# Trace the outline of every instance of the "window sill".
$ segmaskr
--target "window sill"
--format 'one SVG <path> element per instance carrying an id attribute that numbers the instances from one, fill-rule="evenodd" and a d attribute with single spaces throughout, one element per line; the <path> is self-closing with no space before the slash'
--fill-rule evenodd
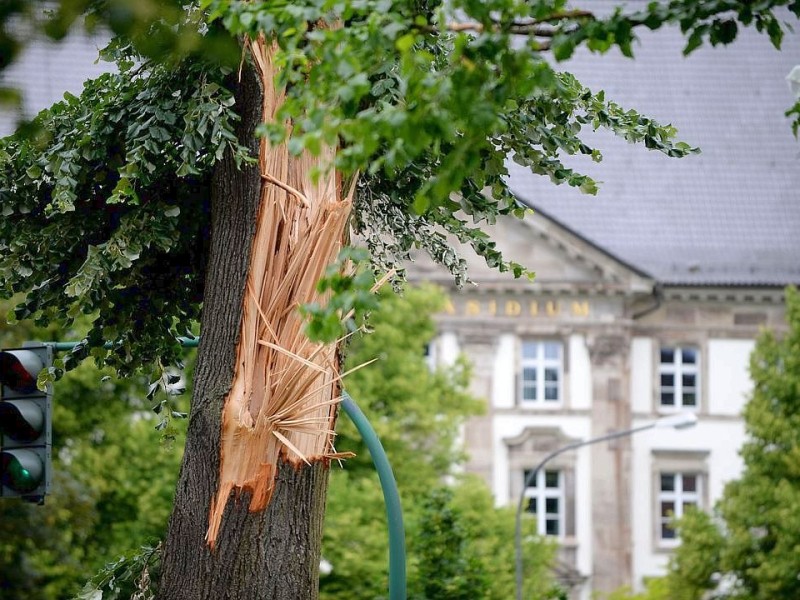
<path id="1" fill-rule="evenodd" d="M 666 414 L 668 415 L 681 413 L 686 412 L 700 413 L 700 408 L 696 406 L 681 406 L 677 407 L 667 406 L 662 406 L 660 405 L 656 407 L 656 412 L 659 414 Z"/>
<path id="2" fill-rule="evenodd" d="M 517 409 L 528 410 L 560 410 L 564 408 L 564 404 L 560 402 L 547 403 L 541 402 L 517 402 L 515 406 Z"/>
<path id="3" fill-rule="evenodd" d="M 680 539 L 673 540 L 659 540 L 655 542 L 654 549 L 654 553 L 659 554 L 670 554 L 674 552 L 681 544 Z"/>
<path id="4" fill-rule="evenodd" d="M 566 536 L 559 539 L 558 540 L 559 545 L 563 547 L 573 549 L 578 547 L 579 543 L 578 539 L 574 536 Z"/>

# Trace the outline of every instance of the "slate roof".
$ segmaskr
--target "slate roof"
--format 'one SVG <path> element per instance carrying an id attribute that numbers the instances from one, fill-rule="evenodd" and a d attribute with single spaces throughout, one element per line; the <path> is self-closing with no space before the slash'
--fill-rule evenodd
<path id="1" fill-rule="evenodd" d="M 5 109 L 0 110 L 0 137 L 12 133 L 20 116 L 30 117 L 61 99 L 66 91 L 78 95 L 81 91 L 85 80 L 95 77 L 110 70 L 111 63 L 97 62 L 99 50 L 106 42 L 107 37 L 89 37 L 81 33 L 75 33 L 56 43 L 41 39 L 29 44 L 24 50 L 21 58 L 0 74 L 0 84 L 21 90 L 23 97 L 23 109 L 21 113 Z"/>
<path id="2" fill-rule="evenodd" d="M 800 63 L 800 33 L 788 34 L 781 53 L 774 50 L 766 37 L 746 29 L 732 46 L 721 48 L 702 47 L 687 58 L 682 58 L 683 39 L 678 31 L 639 32 L 642 42 L 635 50 L 636 60 L 625 59 L 617 50 L 603 57 L 582 51 L 562 67 L 595 91 L 604 88 L 609 98 L 679 128 L 679 138 L 702 148 L 702 154 L 676 160 L 601 133 L 594 138 L 603 150 L 604 162 L 572 161 L 602 183 L 598 196 L 588 196 L 566 186 L 554 187 L 549 180 L 511 164 L 510 185 L 521 200 L 624 262 L 668 285 L 783 285 L 800 281 L 800 143 L 792 136 L 785 110 L 794 103 L 785 78 L 793 66 Z"/>

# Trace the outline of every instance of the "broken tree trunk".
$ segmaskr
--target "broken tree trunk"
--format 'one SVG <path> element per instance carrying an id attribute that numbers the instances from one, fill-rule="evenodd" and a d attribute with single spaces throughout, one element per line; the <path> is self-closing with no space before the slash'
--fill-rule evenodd
<path id="1" fill-rule="evenodd" d="M 329 459 L 334 456 L 332 442 L 339 374 L 336 347 L 313 344 L 304 337 L 297 305 L 319 300 L 315 284 L 339 252 L 350 210 L 350 198 L 341 199 L 335 173 L 329 169 L 313 182 L 312 168 L 330 164 L 333 150 L 324 150 L 320 157 L 290 157 L 285 146 L 260 144 L 258 166 L 238 170 L 229 156 L 219 164 L 213 180 L 211 250 L 207 270 L 200 346 L 185 454 L 163 556 L 158 599 L 312 600 L 318 596 L 318 572 Z M 272 120 L 283 98 L 273 85 L 272 47 L 259 40 L 250 45 L 253 67 L 245 66 L 236 94 L 242 140 L 252 141 L 255 126 L 264 119 Z"/>

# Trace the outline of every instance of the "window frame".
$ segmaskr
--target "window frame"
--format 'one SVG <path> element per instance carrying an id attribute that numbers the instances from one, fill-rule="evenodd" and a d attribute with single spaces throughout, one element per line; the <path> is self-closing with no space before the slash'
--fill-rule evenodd
<path id="1" fill-rule="evenodd" d="M 523 507 L 523 514 L 529 518 L 536 517 L 536 530 L 539 535 L 554 539 L 563 540 L 566 536 L 566 518 L 567 502 L 565 481 L 566 477 L 564 468 L 551 468 L 539 469 L 533 486 L 526 486 L 523 493 L 525 500 Z M 558 499 L 558 509 L 556 513 L 547 513 L 547 499 Z M 557 487 L 550 487 L 546 485 L 548 473 L 556 473 L 558 480 Z M 552 534 L 547 532 L 548 521 L 552 521 L 553 514 L 558 527 L 558 533 Z M 537 512 L 533 513 L 527 509 L 531 500 L 536 500 Z M 522 469 L 523 486 L 525 485 L 530 469 Z M 540 507 L 545 507 L 545 511 L 540 511 Z"/>
<path id="2" fill-rule="evenodd" d="M 562 340 L 550 338 L 523 337 L 519 341 L 518 352 L 519 370 L 517 390 L 517 405 L 521 407 L 550 408 L 559 408 L 564 406 L 565 385 L 565 345 Z M 528 385 L 525 377 L 526 369 L 531 369 L 535 371 L 535 378 L 533 386 Z M 555 386 L 548 386 L 547 371 L 553 369 L 557 372 Z M 536 357 L 526 356 L 526 346 L 536 344 Z M 557 347 L 557 356 L 553 358 L 547 357 L 547 346 Z M 526 390 L 531 387 L 535 389 L 535 398 L 531 399 L 526 398 Z M 556 399 L 546 399 L 547 389 L 555 389 Z"/>
<path id="3" fill-rule="evenodd" d="M 690 410 L 700 412 L 703 397 L 702 388 L 702 349 L 699 344 L 683 343 L 660 343 L 656 349 L 657 376 L 656 381 L 656 405 L 658 412 L 680 412 Z M 694 391 L 694 404 L 685 404 L 685 395 L 688 388 Z M 684 351 L 694 351 L 695 359 L 693 363 L 684 362 Z M 672 391 L 673 399 L 673 404 L 664 404 L 665 388 Z M 664 362 L 663 357 L 665 351 L 672 351 L 673 357 L 672 362 Z M 694 386 L 687 386 L 684 382 L 684 376 L 694 376 Z M 672 385 L 665 385 L 663 381 L 664 376 L 672 376 Z"/>
<path id="4" fill-rule="evenodd" d="M 680 545 L 680 537 L 673 527 L 668 524 L 684 516 L 687 507 L 692 505 L 695 509 L 704 510 L 704 485 L 705 475 L 702 471 L 691 469 L 670 469 L 657 471 L 656 525 L 657 541 L 660 546 L 664 547 Z M 673 476 L 673 490 L 663 490 L 664 476 Z M 695 481 L 695 489 L 691 491 L 685 491 L 684 480 L 689 477 L 693 477 Z M 664 503 L 671 503 L 673 507 L 672 514 L 664 515 Z M 672 537 L 664 537 L 665 528 L 672 531 Z"/>
<path id="5" fill-rule="evenodd" d="M 707 511 L 711 504 L 709 500 L 709 468 L 710 450 L 704 449 L 691 450 L 672 448 L 663 448 L 651 450 L 650 475 L 651 479 L 650 494 L 650 520 L 652 550 L 657 553 L 670 553 L 680 544 L 680 537 L 663 539 L 661 535 L 661 473 L 667 473 L 696 474 L 698 478 L 697 489 L 697 506 L 699 510 Z"/>
<path id="6" fill-rule="evenodd" d="M 568 436 L 560 427 L 528 425 L 519 434 L 513 437 L 502 439 L 506 448 L 508 473 L 507 482 L 507 497 L 503 500 L 516 505 L 523 493 L 526 472 L 533 470 L 549 454 L 559 448 L 581 441 L 581 439 Z M 567 452 L 556 456 L 546 463 L 546 470 L 557 470 L 563 473 L 564 504 L 563 502 L 564 534 L 557 541 L 560 548 L 565 549 L 566 562 L 574 567 L 576 563 L 575 552 L 579 545 L 576 535 L 576 531 L 578 515 L 577 506 L 578 497 L 577 482 L 578 473 L 577 468 L 580 452 Z M 531 513 L 524 513 L 523 517 L 528 518 Z M 586 498 L 581 499 L 586 502 Z"/>
<path id="7" fill-rule="evenodd" d="M 437 338 L 435 337 L 425 344 L 423 351 L 423 356 L 426 364 L 430 372 L 435 372 L 438 365 L 438 357 Z"/>

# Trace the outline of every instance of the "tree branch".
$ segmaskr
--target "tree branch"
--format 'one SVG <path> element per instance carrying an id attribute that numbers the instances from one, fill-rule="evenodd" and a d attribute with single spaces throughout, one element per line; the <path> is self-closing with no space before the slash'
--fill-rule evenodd
<path id="1" fill-rule="evenodd" d="M 554 37 L 557 32 L 557 28 L 546 24 L 562 21 L 585 18 L 595 20 L 593 12 L 582 10 L 575 10 L 551 14 L 545 18 L 520 21 L 514 21 L 506 25 L 511 33 L 521 35 L 550 38 Z M 468 22 L 449 22 L 443 30 L 431 25 L 413 25 L 414 28 L 429 34 L 437 34 L 443 31 L 454 32 L 461 32 L 472 31 L 478 33 L 482 33 L 488 29 L 483 23 L 466 21 Z M 505 25 L 500 21 L 495 21 L 491 31 L 501 31 Z M 549 44 L 543 44 L 545 50 L 549 48 Z"/>
<path id="2" fill-rule="evenodd" d="M 563 20 L 567 20 L 581 18 L 588 18 L 591 20 L 595 19 L 594 15 L 591 11 L 583 10 L 574 10 L 572 11 L 558 12 L 544 18 L 532 21 L 534 23 L 549 23 Z"/>
<path id="3" fill-rule="evenodd" d="M 541 37 L 553 37 L 556 32 L 556 28 L 543 26 L 535 23 L 512 23 L 509 27 L 509 31 L 514 34 L 529 35 Z M 462 22 L 460 23 L 449 23 L 446 28 L 447 31 L 454 32 L 474 31 L 480 33 L 484 32 L 486 28 L 482 23 L 476 22 Z M 439 29 L 432 27 L 423 27 L 423 30 L 428 33 L 438 33 Z M 502 27 L 498 23 L 492 30 L 499 31 Z"/>

